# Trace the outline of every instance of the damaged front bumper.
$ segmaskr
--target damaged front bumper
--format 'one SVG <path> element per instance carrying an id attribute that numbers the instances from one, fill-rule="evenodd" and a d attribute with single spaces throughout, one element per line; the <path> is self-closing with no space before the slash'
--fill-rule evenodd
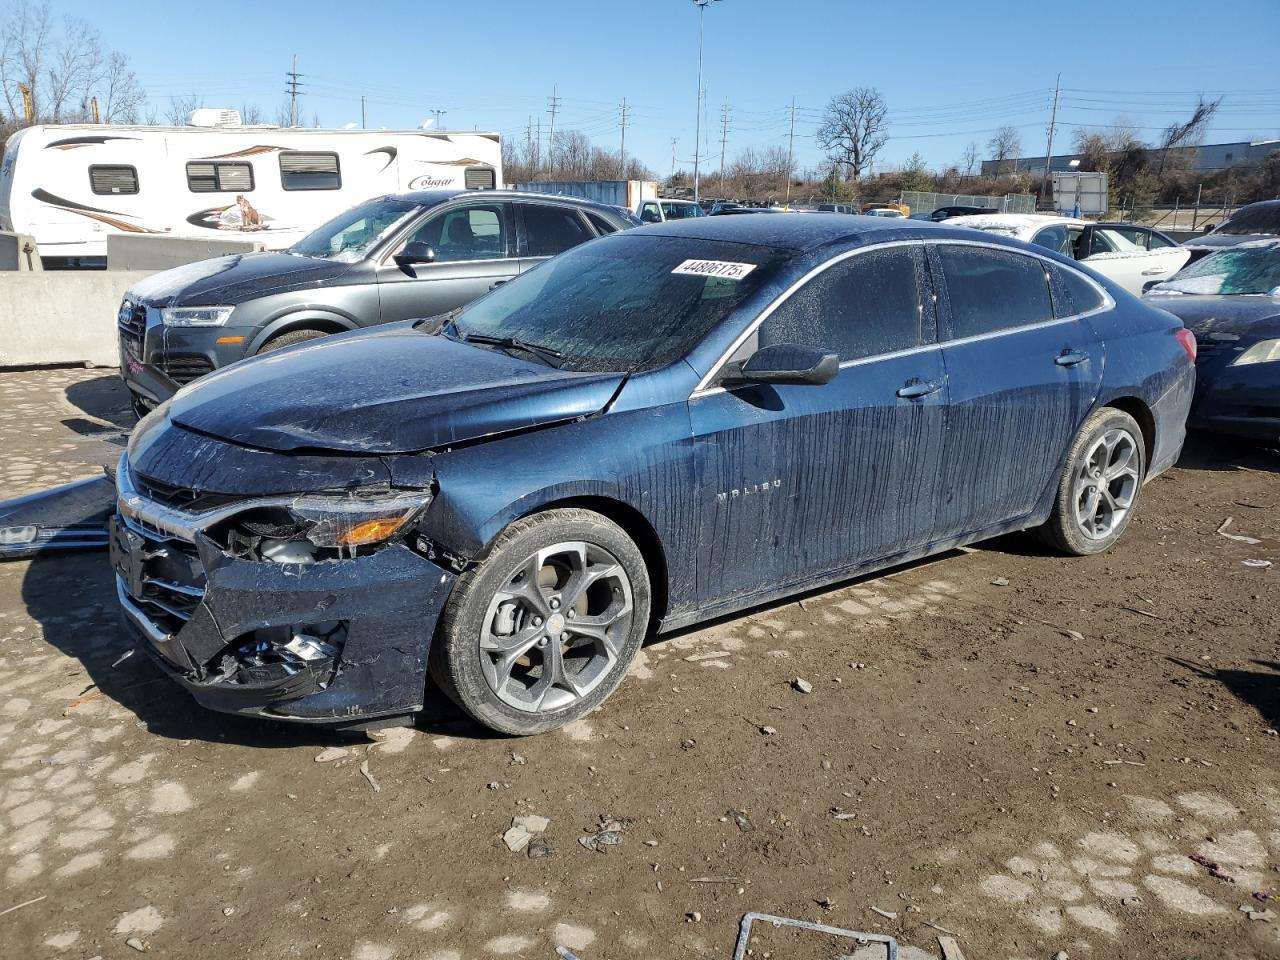
<path id="1" fill-rule="evenodd" d="M 205 707 L 226 712 L 309 722 L 353 722 L 414 712 L 423 708 L 429 643 L 457 575 L 398 541 L 359 556 L 308 563 L 287 563 L 233 557 L 205 534 L 203 521 L 227 511 L 193 514 L 147 500 L 130 487 L 126 466 L 119 474 L 121 507 L 110 523 L 110 550 L 122 615 L 134 635 L 165 671 Z"/>

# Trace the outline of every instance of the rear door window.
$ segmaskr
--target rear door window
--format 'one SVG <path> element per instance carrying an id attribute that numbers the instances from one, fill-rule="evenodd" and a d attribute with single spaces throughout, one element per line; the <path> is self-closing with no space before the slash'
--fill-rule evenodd
<path id="1" fill-rule="evenodd" d="M 594 237 L 575 210 L 568 208 L 536 203 L 519 204 L 523 219 L 526 253 L 528 257 L 544 257 L 553 256 L 588 240 Z"/>
<path id="2" fill-rule="evenodd" d="M 781 343 L 797 344 L 836 353 L 841 361 L 857 360 L 919 346 L 935 340 L 931 312 L 924 309 L 923 258 L 918 248 L 900 246 L 862 252 L 825 270 L 788 298 L 761 324 L 758 347 Z"/>
<path id="3" fill-rule="evenodd" d="M 1052 225 L 1041 230 L 1033 236 L 1032 242 L 1060 253 L 1070 254 L 1069 234 L 1066 227 L 1062 225 Z"/>
<path id="4" fill-rule="evenodd" d="M 1041 260 L 1024 254 L 976 246 L 953 244 L 940 244 L 935 247 L 943 279 L 950 316 L 950 338 L 961 339 L 1001 331 L 1053 319 L 1054 315 L 1045 268 Z"/>
<path id="5" fill-rule="evenodd" d="M 605 235 L 616 232 L 618 228 L 603 217 L 597 214 L 587 211 L 586 215 L 589 221 L 596 230 L 598 234 Z"/>

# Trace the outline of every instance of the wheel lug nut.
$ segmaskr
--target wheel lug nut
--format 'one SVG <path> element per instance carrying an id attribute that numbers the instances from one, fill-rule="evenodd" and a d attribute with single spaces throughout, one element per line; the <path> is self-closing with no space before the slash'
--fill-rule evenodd
<path id="1" fill-rule="evenodd" d="M 532 620 L 533 626 L 538 627 L 542 626 L 543 621 L 541 617 L 535 616 Z"/>
<path id="2" fill-rule="evenodd" d="M 550 601 L 550 605 L 551 609 L 555 610 L 559 609 L 560 605 L 560 601 L 556 598 L 552 598 Z"/>
<path id="3" fill-rule="evenodd" d="M 570 636 L 568 632 L 562 632 L 560 635 L 560 640 L 563 642 L 567 642 Z"/>
<path id="4" fill-rule="evenodd" d="M 566 613 L 566 617 L 569 619 L 573 619 L 576 617 L 576 613 L 574 609 L 570 608 Z"/>
<path id="5" fill-rule="evenodd" d="M 540 648 L 545 648 L 548 642 L 548 638 L 544 636 L 538 640 L 537 646 Z"/>

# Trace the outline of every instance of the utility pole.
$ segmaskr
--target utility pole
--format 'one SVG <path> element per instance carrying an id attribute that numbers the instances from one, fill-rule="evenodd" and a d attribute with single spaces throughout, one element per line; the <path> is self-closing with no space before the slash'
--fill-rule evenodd
<path id="1" fill-rule="evenodd" d="M 96 125 L 100 123 L 100 116 L 98 100 L 96 96 L 93 96 L 90 101 L 91 113 L 91 122 Z"/>
<path id="2" fill-rule="evenodd" d="M 669 179 L 669 184 L 673 183 L 676 166 L 676 154 L 678 139 L 673 137 L 671 140 L 672 155 L 671 166 L 671 171 Z"/>
<path id="3" fill-rule="evenodd" d="M 692 0 L 699 11 L 698 77 L 697 102 L 697 110 L 695 127 L 694 174 L 694 198 L 695 202 L 699 200 L 699 178 L 701 143 L 701 131 L 703 91 L 703 47 L 705 8 L 717 0 Z"/>
<path id="4" fill-rule="evenodd" d="M 366 99 L 363 94 L 361 97 L 361 125 L 362 129 L 367 129 L 366 116 Z"/>
<path id="5" fill-rule="evenodd" d="M 541 116 L 537 116 L 536 125 L 537 161 L 533 164 L 534 170 L 534 179 L 536 179 L 536 175 L 539 171 L 541 166 Z"/>
<path id="6" fill-rule="evenodd" d="M 724 168 L 730 106 L 726 97 L 722 105 L 721 121 L 722 127 L 721 139 L 720 170 L 720 192 L 722 196 L 725 194 L 725 179 Z"/>
<path id="7" fill-rule="evenodd" d="M 447 114 L 448 110 L 436 108 L 430 111 L 433 114 L 435 122 L 435 129 L 442 129 L 442 117 Z"/>
<path id="8" fill-rule="evenodd" d="M 534 159 L 532 142 L 533 128 L 533 118 L 530 114 L 527 119 L 526 134 L 525 164 L 528 168 L 528 175 L 531 179 L 536 170 L 536 166 Z"/>
<path id="9" fill-rule="evenodd" d="M 297 55 L 294 54 L 292 60 L 292 69 L 286 73 L 286 92 L 290 97 L 290 126 L 295 128 L 298 124 L 298 117 L 297 100 L 301 86 L 299 79 L 302 75 L 297 72 Z"/>
<path id="10" fill-rule="evenodd" d="M 548 167 L 554 172 L 554 134 L 556 117 L 559 110 L 561 99 L 557 94 L 557 87 L 553 84 L 553 93 L 548 99 L 548 111 L 550 115 L 550 123 L 548 139 Z"/>
<path id="11" fill-rule="evenodd" d="M 625 141 L 626 130 L 628 121 L 628 106 L 625 96 L 621 102 L 620 109 L 621 143 L 620 152 L 622 172 L 622 178 L 626 180 L 626 164 Z"/>
<path id="12" fill-rule="evenodd" d="M 1051 114 L 1051 120 L 1048 133 L 1046 160 L 1041 190 L 1041 202 L 1047 197 L 1049 183 L 1053 141 L 1056 123 L 1056 113 L 1059 101 L 1061 73 L 1059 72 L 1057 77 Z"/>
<path id="13" fill-rule="evenodd" d="M 790 107 L 790 127 L 787 170 L 786 173 L 786 193 L 785 206 L 789 206 L 789 201 L 791 186 L 793 164 L 794 148 L 794 133 L 796 108 L 794 95 Z"/>

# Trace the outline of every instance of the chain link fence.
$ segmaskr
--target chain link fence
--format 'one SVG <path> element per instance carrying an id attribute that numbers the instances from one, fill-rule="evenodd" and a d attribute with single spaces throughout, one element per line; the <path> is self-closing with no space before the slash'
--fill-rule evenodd
<path id="1" fill-rule="evenodd" d="M 945 206 L 971 206 L 989 208 L 993 212 L 1016 213 L 1035 213 L 1035 196 L 1031 194 L 1007 194 L 1002 197 L 994 196 L 947 194 L 932 192 L 902 191 L 901 202 L 909 207 L 912 213 L 928 213 Z"/>

